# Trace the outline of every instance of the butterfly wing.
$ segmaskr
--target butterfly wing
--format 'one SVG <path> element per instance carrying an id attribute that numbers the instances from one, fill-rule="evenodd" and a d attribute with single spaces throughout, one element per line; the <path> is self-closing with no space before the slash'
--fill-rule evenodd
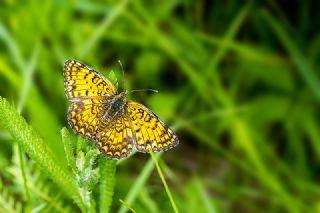
<path id="1" fill-rule="evenodd" d="M 132 127 L 134 130 L 136 146 L 137 150 L 141 152 L 149 152 L 149 147 L 151 147 L 154 152 L 164 151 L 172 148 L 178 145 L 179 141 L 175 133 L 162 121 L 153 112 L 143 105 L 133 101 L 128 101 L 128 106 L 129 116 L 131 121 Z"/>
<path id="2" fill-rule="evenodd" d="M 133 147 L 134 141 L 134 137 L 132 129 L 129 120 L 126 116 L 126 114 L 122 114 L 115 118 L 115 122 L 111 125 L 106 125 L 104 129 L 99 130 L 95 140 L 96 147 L 100 150 L 101 153 L 112 159 L 120 159 L 128 156 L 131 152 Z"/>
<path id="3" fill-rule="evenodd" d="M 81 63 L 74 60 L 67 60 L 64 65 L 64 86 L 67 97 L 72 100 L 75 100 L 83 98 L 91 98 L 95 97 L 112 95 L 116 94 L 116 89 L 110 81 L 96 71 Z"/>
<path id="4" fill-rule="evenodd" d="M 68 122 L 75 133 L 80 135 L 87 139 L 94 139 L 97 131 L 101 124 L 101 118 L 104 114 L 104 106 L 113 99 L 107 99 L 98 98 L 94 99 L 82 99 L 70 105 L 68 112 Z"/>

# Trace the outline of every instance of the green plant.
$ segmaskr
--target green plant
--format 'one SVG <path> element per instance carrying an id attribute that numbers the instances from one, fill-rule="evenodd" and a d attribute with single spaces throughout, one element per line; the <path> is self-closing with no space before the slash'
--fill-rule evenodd
<path id="1" fill-rule="evenodd" d="M 1 98 L 0 105 L 0 210 L 28 212 L 102 211 L 109 208 L 111 212 L 169 212 L 174 210 L 151 155 L 133 154 L 130 158 L 115 162 L 100 158 L 92 142 L 80 139 L 68 130 L 66 115 L 68 104 L 63 87 L 63 62 L 68 59 L 75 59 L 85 63 L 112 79 L 120 75 L 118 59 L 123 63 L 127 90 L 148 88 L 160 90 L 158 94 L 134 93 L 129 97 L 146 105 L 175 130 L 181 142 L 175 149 L 155 155 L 178 211 L 183 212 L 287 212 L 319 212 L 318 198 L 320 194 L 318 187 L 320 154 L 319 113 L 319 76 L 317 71 L 320 65 L 319 4 L 315 1 L 260 1 L 205 1 L 176 0 L 166 1 L 129 0 L 117 1 L 86 0 L 64 1 L 22 1 L 6 0 L 0 2 L 0 94 Z M 106 75 L 113 68 L 114 74 Z"/>

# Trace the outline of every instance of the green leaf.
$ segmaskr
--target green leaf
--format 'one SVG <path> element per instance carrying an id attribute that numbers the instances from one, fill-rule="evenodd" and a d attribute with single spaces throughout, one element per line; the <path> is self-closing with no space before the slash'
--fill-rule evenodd
<path id="1" fill-rule="evenodd" d="M 81 201 L 81 197 L 78 192 L 77 188 L 70 173 L 66 169 L 66 168 L 59 165 L 50 150 L 40 136 L 27 123 L 23 117 L 19 115 L 15 108 L 9 104 L 7 100 L 1 97 L 0 98 L 0 125 L 10 132 L 12 136 L 19 144 L 23 149 L 40 167 L 51 179 L 60 185 L 62 189 L 63 189 L 73 197 L 81 209 L 85 210 L 86 208 Z"/>
<path id="2" fill-rule="evenodd" d="M 100 212 L 109 212 L 112 203 L 114 191 L 114 187 L 116 178 L 115 176 L 116 168 L 116 160 L 112 160 L 105 157 L 105 156 L 101 155 L 99 164 L 100 166 Z"/>
<path id="3" fill-rule="evenodd" d="M 117 89 L 118 87 L 118 82 L 115 72 L 112 70 L 111 70 L 108 76 L 108 78 L 113 84 L 113 86 L 114 84 Z"/>

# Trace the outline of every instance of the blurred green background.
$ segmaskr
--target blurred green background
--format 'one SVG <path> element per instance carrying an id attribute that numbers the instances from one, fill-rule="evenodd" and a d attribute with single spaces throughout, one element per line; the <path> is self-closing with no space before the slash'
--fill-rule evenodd
<path id="1" fill-rule="evenodd" d="M 158 94 L 147 92 L 133 93 L 130 98 L 144 103 L 175 130 L 180 140 L 179 146 L 162 154 L 159 160 L 179 212 L 311 212 L 320 211 L 320 124 L 319 115 L 320 86 L 319 82 L 320 54 L 320 1 L 282 0 L 251 1 L 231 0 L 225 1 L 193 0 L 121 0 L 117 1 L 61 0 L 48 1 L 32 0 L 27 1 L 5 0 L 0 2 L 0 95 L 9 101 L 43 139 L 60 164 L 66 163 L 60 130 L 67 125 L 66 112 L 70 103 L 64 94 L 63 77 L 63 62 L 68 59 L 75 59 L 87 64 L 107 76 L 112 69 L 121 83 L 122 77 L 118 61 L 123 63 L 127 90 L 149 88 L 160 90 Z M 25 211 L 40 212 L 80 212 L 79 208 L 69 196 L 60 190 L 54 182 L 42 175 L 35 162 L 29 157 L 24 158 L 31 199 L 25 197 L 16 142 L 4 127 L 0 126 L 0 210 L 7 212 Z M 128 199 L 140 176 L 144 176 L 151 155 L 137 153 L 117 165 L 116 182 L 111 212 L 125 212 L 125 205 L 137 212 L 174 212 L 156 169 L 150 171 L 132 200 Z"/>

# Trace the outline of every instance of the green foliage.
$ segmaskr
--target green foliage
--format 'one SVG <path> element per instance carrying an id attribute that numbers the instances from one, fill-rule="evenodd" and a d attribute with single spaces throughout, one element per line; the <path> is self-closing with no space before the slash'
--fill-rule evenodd
<path id="1" fill-rule="evenodd" d="M 69 193 L 75 197 L 79 197 L 78 192 L 76 187 L 72 181 L 69 173 L 66 168 L 62 166 L 57 164 L 57 162 L 44 142 L 40 137 L 25 121 L 17 112 L 8 102 L 8 101 L 0 97 L 0 119 L 1 125 L 10 132 L 12 136 L 26 152 L 37 164 L 44 172 L 62 187 L 65 191 Z"/>
<path id="2" fill-rule="evenodd" d="M 109 212 L 112 203 L 114 191 L 114 187 L 116 179 L 115 172 L 116 174 L 116 161 L 114 160 L 108 159 L 103 156 L 101 156 L 99 166 L 100 164 L 100 204 L 99 211 L 102 212 Z"/>
<path id="3" fill-rule="evenodd" d="M 5 188 L 3 183 L 0 179 L 0 211 L 3 212 L 13 213 L 17 212 L 21 212 L 22 206 L 22 204 L 18 201 L 15 200 L 14 196 L 9 194 L 8 189 Z"/>
<path id="4" fill-rule="evenodd" d="M 66 128 L 63 128 L 61 132 L 66 154 L 67 158 L 68 165 L 72 171 L 74 179 L 79 190 L 84 203 L 85 203 L 87 211 L 92 212 L 96 211 L 95 204 L 96 206 L 95 198 L 92 192 L 93 192 L 96 185 L 99 181 L 99 212 L 109 212 L 110 207 L 112 202 L 114 185 L 115 181 L 116 161 L 107 159 L 102 155 L 99 154 L 97 149 L 93 146 L 89 146 L 86 141 L 81 138 L 78 138 L 77 144 L 72 142 L 73 138 L 72 137 Z"/>
<path id="5" fill-rule="evenodd" d="M 168 186 L 168 185 L 165 179 L 162 171 L 156 158 L 153 153 L 151 147 L 150 149 L 150 155 L 151 155 L 156 167 L 160 177 L 164 186 L 169 199 L 170 199 L 171 204 L 175 213 L 178 213 L 179 212 L 173 198 Z"/>
<path id="6" fill-rule="evenodd" d="M 112 70 L 111 70 L 108 76 L 108 80 L 109 78 L 110 80 L 117 89 L 118 87 L 118 83 L 117 78 L 114 71 Z"/>
<path id="7" fill-rule="evenodd" d="M 37 208 L 45 209 L 47 210 L 51 209 L 57 212 L 68 212 L 73 206 L 68 206 L 61 200 L 56 198 L 61 197 L 62 193 L 52 187 L 52 185 L 48 184 L 48 178 L 36 165 L 33 161 L 26 161 L 25 170 L 26 178 L 28 186 L 29 193 L 33 196 L 28 199 L 24 198 L 24 202 L 31 204 L 34 208 L 31 210 L 35 212 Z M 23 190 L 25 181 L 21 174 L 21 170 L 20 157 L 19 155 L 20 151 L 17 144 L 13 147 L 13 157 L 12 162 L 14 163 L 5 169 L 6 173 L 10 178 L 10 179 L 17 187 L 15 192 L 16 194 L 18 189 L 19 195 L 23 197 L 24 193 L 21 189 Z M 24 211 L 27 211 L 26 207 Z M 26 158 L 23 159 L 26 160 Z"/>
<path id="8" fill-rule="evenodd" d="M 127 0 L 22 1 L 6 0 L 0 2 L 0 153 L 0 212 L 152 212 L 172 212 L 174 205 L 181 212 L 318 212 L 320 191 L 318 186 L 320 158 L 319 81 L 320 54 L 319 13 L 320 5 L 315 1 L 256 1 L 209 1 L 171 0 L 167 1 Z M 155 154 L 163 178 L 159 177 L 153 159 L 148 155 L 134 152 L 129 158 L 116 162 L 99 155 L 93 142 L 84 140 L 68 130 L 66 115 L 69 103 L 64 94 L 63 81 L 63 62 L 68 59 L 76 59 L 105 74 L 119 89 L 123 89 L 121 69 L 118 60 L 122 62 L 125 73 L 126 89 L 159 89 L 159 94 L 144 92 L 130 94 L 130 98 L 145 104 L 176 131 L 181 144 L 173 150 Z M 168 199 L 171 193 L 174 204 Z"/>
<path id="9" fill-rule="evenodd" d="M 65 149 L 65 153 L 67 157 L 68 166 L 71 168 L 72 174 L 64 167 L 59 166 L 43 141 L 37 134 L 25 121 L 7 101 L 0 97 L 0 115 L 1 125 L 9 131 L 13 137 L 23 148 L 27 153 L 44 172 L 63 188 L 60 188 L 75 198 L 75 201 L 83 211 L 90 212 L 95 212 L 95 202 L 92 193 L 93 189 L 99 180 L 99 167 L 96 167 L 96 162 L 99 154 L 96 148 L 83 145 L 84 141 L 80 137 L 76 147 L 72 145 L 72 139 L 66 128 L 61 131 Z M 108 162 L 102 158 L 101 163 L 101 176 L 103 179 L 101 186 L 101 209 L 108 210 L 112 201 L 113 189 L 115 181 L 115 167 L 116 165 L 114 161 Z M 41 181 L 28 176 L 28 189 L 37 189 L 41 190 Z M 12 167 L 8 172 L 16 178 L 20 177 L 20 180 L 13 180 L 23 186 L 23 178 L 19 175 L 21 164 L 17 167 Z M 58 200 L 55 204 L 51 204 L 51 208 L 62 208 Z M 7 207 L 8 212 L 15 205 L 10 201 Z M 43 190 L 41 194 L 45 194 L 48 190 Z M 7 196 L 2 199 L 4 203 Z M 73 150 L 77 150 L 75 154 Z M 31 168 L 30 164 L 27 168 Z M 6 191 L 2 192 L 6 195 Z M 12 162 L 18 162 L 16 160 Z"/>
<path id="10" fill-rule="evenodd" d="M 28 154 L 43 170 L 45 172 L 54 179 L 54 180 L 68 189 L 72 192 L 73 190 L 73 184 L 69 183 L 70 177 L 67 171 L 62 167 L 56 163 L 54 158 L 51 153 L 51 152 L 40 137 L 26 122 L 8 102 L 8 101 L 0 97 L 0 120 L 1 124 L 5 129 L 9 131 L 11 135 L 23 148 Z"/>
<path id="11" fill-rule="evenodd" d="M 155 166 L 154 162 L 153 164 L 153 159 L 149 159 L 149 160 L 145 166 L 144 167 L 139 176 L 136 180 L 134 185 L 132 186 L 127 195 L 124 201 L 123 202 L 127 205 L 123 205 L 118 212 L 119 213 L 123 213 L 127 211 L 128 206 L 131 206 L 134 202 L 137 197 L 138 194 L 142 189 L 146 183 L 147 180 Z M 156 156 L 156 159 L 160 157 L 162 153 L 158 153 Z"/>

